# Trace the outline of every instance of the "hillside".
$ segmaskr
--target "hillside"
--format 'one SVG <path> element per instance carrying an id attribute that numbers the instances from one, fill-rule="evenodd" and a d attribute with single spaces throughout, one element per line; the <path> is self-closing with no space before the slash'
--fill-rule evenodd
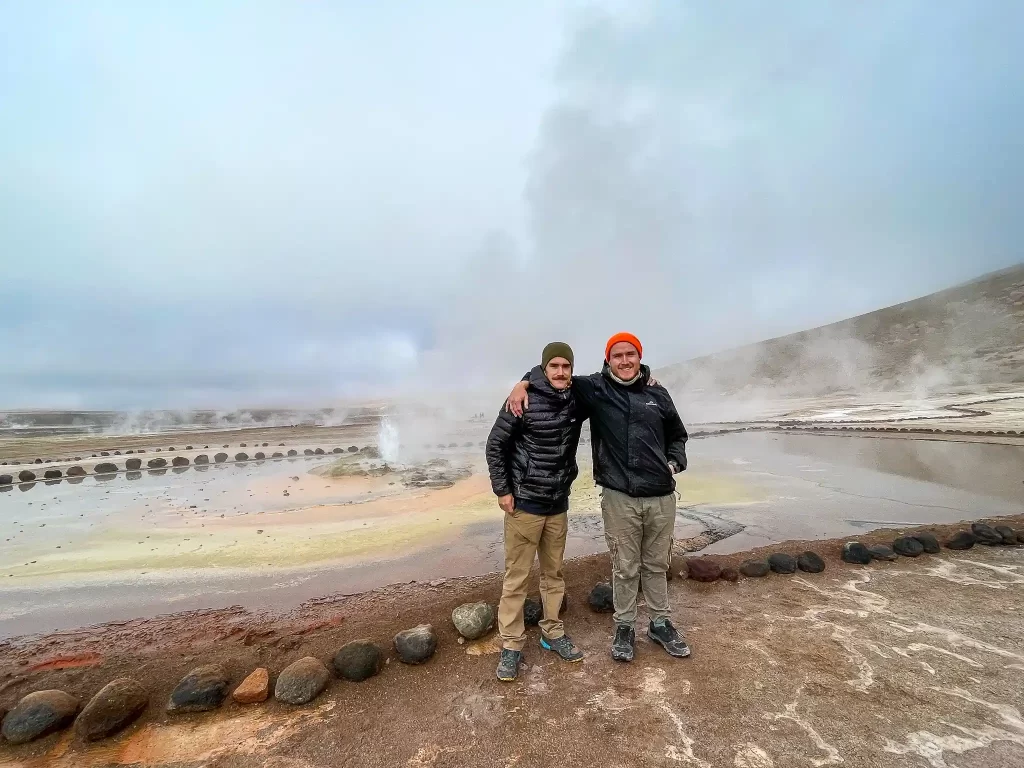
<path id="1" fill-rule="evenodd" d="M 672 388 L 685 388 L 689 393 L 714 395 L 762 389 L 781 390 L 798 396 L 869 390 L 940 391 L 947 388 L 1024 382 L 1024 264 L 1020 265 L 917 299 L 821 327 L 698 358 L 657 370 L 656 374 Z"/>

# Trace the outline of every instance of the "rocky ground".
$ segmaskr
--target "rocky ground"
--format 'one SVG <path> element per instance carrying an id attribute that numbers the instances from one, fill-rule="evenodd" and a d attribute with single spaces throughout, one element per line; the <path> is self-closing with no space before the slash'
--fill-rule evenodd
<path id="1" fill-rule="evenodd" d="M 704 584 L 676 577 L 670 587 L 673 608 L 695 651 L 690 660 L 674 661 L 641 637 L 636 662 L 618 666 L 609 659 L 610 618 L 586 608 L 590 587 L 608 577 L 607 559 L 598 555 L 574 561 L 566 567 L 569 598 L 566 625 L 588 656 L 581 665 L 565 665 L 531 643 L 521 681 L 505 685 L 493 679 L 496 647 L 492 635 L 474 643 L 458 644 L 450 613 L 460 603 L 497 600 L 498 575 L 391 587 L 366 594 L 313 601 L 288 616 L 268 617 L 232 610 L 156 618 L 0 645 L 0 706 L 9 707 L 30 691 L 57 687 L 84 702 L 115 677 L 134 677 L 146 687 L 150 702 L 139 720 L 115 737 L 89 745 L 71 729 L 23 746 L 0 745 L 0 766 L 94 766 L 113 765 L 305 768 L 312 766 L 539 766 L 543 765 L 666 766 L 917 765 L 1002 768 L 1024 761 L 1022 590 L 1024 586 L 1024 547 L 996 546 L 855 566 L 840 562 L 841 541 L 787 543 L 756 552 L 714 557 L 720 565 L 734 566 L 753 555 L 814 549 L 824 557 L 826 571 Z M 271 692 L 287 666 L 307 657 L 329 664 L 344 643 L 365 636 L 388 654 L 381 674 L 359 683 L 334 679 L 310 704 L 295 706 L 273 701 L 244 705 L 229 701 L 212 713 L 168 714 L 167 701 L 186 672 L 202 664 L 221 664 L 231 690 L 257 667 L 268 668 Z M 402 665 L 390 644 L 395 633 L 428 621 L 437 629 L 438 652 L 422 666 Z M 891 542 L 902 530 L 864 535 L 865 544 Z M 963 525 L 928 527 L 945 540 Z M 1024 515 L 999 521 L 1024 528 Z"/>

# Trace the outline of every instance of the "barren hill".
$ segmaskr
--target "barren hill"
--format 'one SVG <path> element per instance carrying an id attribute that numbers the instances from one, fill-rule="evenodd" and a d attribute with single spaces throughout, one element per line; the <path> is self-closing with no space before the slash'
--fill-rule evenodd
<path id="1" fill-rule="evenodd" d="M 711 395 L 756 389 L 783 390 L 790 394 L 811 395 L 860 390 L 938 390 L 978 385 L 994 385 L 1024 382 L 1024 263 L 917 299 L 821 327 L 698 358 L 658 370 L 657 375 L 671 387 Z"/>

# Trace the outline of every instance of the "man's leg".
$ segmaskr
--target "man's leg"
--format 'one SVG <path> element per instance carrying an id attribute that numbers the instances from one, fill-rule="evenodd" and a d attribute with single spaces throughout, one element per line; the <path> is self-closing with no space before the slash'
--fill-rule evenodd
<path id="1" fill-rule="evenodd" d="M 643 499 L 644 516 L 641 553 L 640 575 L 643 592 L 651 620 L 669 619 L 671 614 L 668 598 L 667 583 L 667 572 L 671 563 L 671 552 L 676 514 L 676 499 L 674 493 L 664 496 Z"/>
<path id="2" fill-rule="evenodd" d="M 670 566 L 673 535 L 676 512 L 676 500 L 674 494 L 644 499 L 644 525 L 640 571 L 643 590 L 651 620 L 647 633 L 649 638 L 660 645 L 672 656 L 682 658 L 690 655 L 690 649 L 670 621 L 671 610 L 669 605 L 666 573 Z"/>
<path id="3" fill-rule="evenodd" d="M 564 627 L 559 615 L 565 592 L 565 587 L 562 570 L 567 533 L 567 513 L 546 517 L 538 548 L 538 555 L 540 570 L 540 591 L 543 608 L 543 617 L 539 624 L 542 632 L 547 639 L 556 639 L 564 636 Z"/>
<path id="4" fill-rule="evenodd" d="M 602 493 L 602 511 L 606 541 L 611 554 L 613 601 L 615 612 L 613 617 L 616 624 L 634 625 L 637 614 L 637 599 L 643 528 L 639 500 L 614 490 L 604 489 Z"/>
<path id="5" fill-rule="evenodd" d="M 505 573 L 498 611 L 498 628 L 504 649 L 521 652 L 526 642 L 525 626 L 523 612 L 527 589 L 527 582 L 544 525 L 544 517 L 517 510 L 512 514 L 504 516 Z"/>

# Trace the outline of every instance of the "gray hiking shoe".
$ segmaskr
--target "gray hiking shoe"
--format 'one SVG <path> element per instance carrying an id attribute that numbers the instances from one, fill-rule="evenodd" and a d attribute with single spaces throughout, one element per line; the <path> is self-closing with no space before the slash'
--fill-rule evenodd
<path id="1" fill-rule="evenodd" d="M 549 639 L 541 635 L 540 645 L 543 649 L 553 651 L 558 654 L 560 658 L 568 662 L 576 662 L 580 661 L 584 658 L 584 654 L 577 648 L 568 636 L 564 635 L 561 637 L 553 639 Z"/>
<path id="2" fill-rule="evenodd" d="M 613 660 L 624 662 L 628 662 L 632 661 L 634 657 L 635 641 L 635 632 L 632 626 L 625 624 L 620 624 L 616 626 L 616 630 L 612 645 L 612 649 L 611 653 Z"/>
<path id="3" fill-rule="evenodd" d="M 660 619 L 651 622 L 647 631 L 647 636 L 653 641 L 660 645 L 672 656 L 678 658 L 688 657 L 691 652 L 689 647 L 668 619 Z"/>
<path id="4" fill-rule="evenodd" d="M 501 652 L 496 672 L 497 678 L 502 681 L 509 682 L 516 680 L 523 657 L 522 652 L 507 649 L 503 649 Z"/>

